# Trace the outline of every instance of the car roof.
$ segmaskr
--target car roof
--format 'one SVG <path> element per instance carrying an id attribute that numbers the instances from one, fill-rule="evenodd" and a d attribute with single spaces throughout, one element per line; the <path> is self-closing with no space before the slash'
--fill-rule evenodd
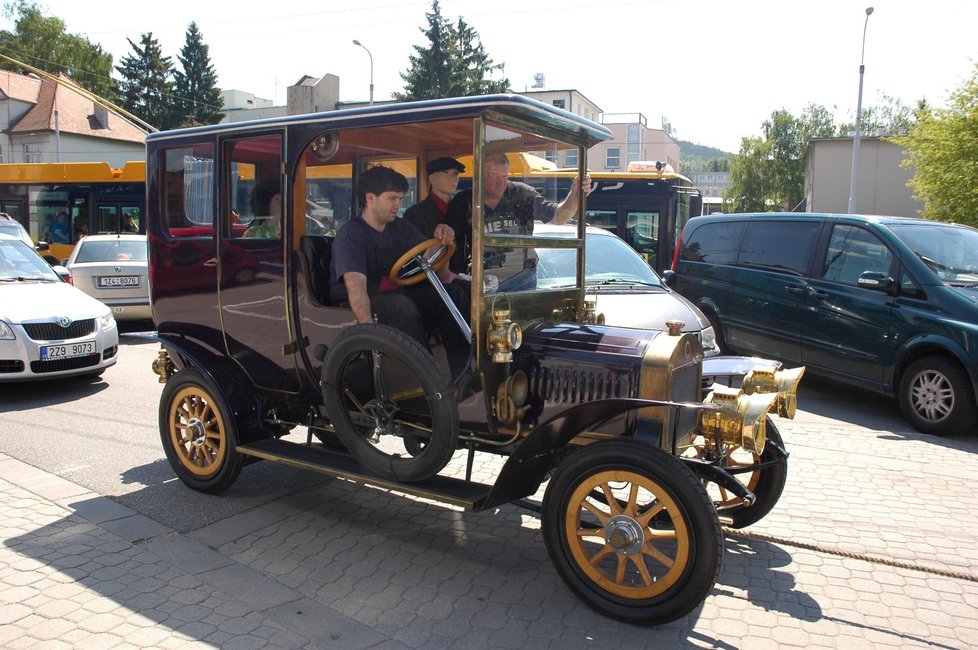
<path id="1" fill-rule="evenodd" d="M 753 212 L 749 213 L 720 213 L 697 216 L 690 220 L 699 223 L 707 221 L 719 221 L 736 218 L 753 220 L 790 219 L 813 219 L 843 221 L 853 221 L 886 225 L 895 224 L 919 224 L 926 225 L 930 224 L 971 228 L 971 226 L 964 224 L 913 217 L 890 215 L 878 215 L 831 213 L 797 212 Z"/>
<path id="2" fill-rule="evenodd" d="M 85 242 L 100 241 L 131 240 L 129 241 L 146 240 L 147 236 L 145 234 L 129 233 L 118 233 L 116 234 L 104 234 L 88 235 L 79 240 L 79 243 Z"/>
<path id="3" fill-rule="evenodd" d="M 572 224 L 560 224 L 560 225 L 545 223 L 534 223 L 533 235 L 543 235 L 564 233 L 568 233 L 568 236 L 575 236 L 577 231 L 577 226 Z M 595 226 L 587 225 L 585 230 L 587 235 L 598 235 L 617 236 L 609 230 Z"/>

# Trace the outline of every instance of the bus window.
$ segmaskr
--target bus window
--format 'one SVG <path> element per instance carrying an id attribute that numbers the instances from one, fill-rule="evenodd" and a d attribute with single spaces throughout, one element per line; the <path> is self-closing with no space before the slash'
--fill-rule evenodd
<path id="1" fill-rule="evenodd" d="M 98 205 L 96 218 L 97 218 L 96 232 L 101 233 L 115 233 L 119 232 L 119 216 L 118 207 L 114 205 Z"/>
<path id="2" fill-rule="evenodd" d="M 659 212 L 635 211 L 629 210 L 626 216 L 626 227 L 623 239 L 645 258 L 648 263 L 654 268 L 657 260 L 657 246 L 659 234 Z"/>
<path id="3" fill-rule="evenodd" d="M 617 233 L 617 212 L 614 210 L 599 210 L 587 209 L 587 221 L 588 225 L 604 228 Z"/>

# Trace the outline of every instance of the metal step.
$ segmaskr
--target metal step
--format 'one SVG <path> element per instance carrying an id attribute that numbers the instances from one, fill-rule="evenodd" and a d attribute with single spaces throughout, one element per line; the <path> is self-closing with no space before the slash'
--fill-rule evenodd
<path id="1" fill-rule="evenodd" d="M 334 476 L 359 483 L 376 486 L 409 495 L 422 497 L 472 510 L 476 502 L 482 500 L 491 491 L 491 486 L 449 477 L 437 476 L 419 483 L 401 483 L 376 476 L 360 465 L 356 459 L 346 454 L 329 450 L 319 445 L 290 442 L 278 439 L 265 439 L 236 447 L 239 453 L 285 464 Z"/>

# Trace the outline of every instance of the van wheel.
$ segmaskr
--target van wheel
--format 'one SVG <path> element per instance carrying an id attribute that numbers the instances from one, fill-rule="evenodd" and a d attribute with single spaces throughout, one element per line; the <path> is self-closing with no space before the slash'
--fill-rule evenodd
<path id="1" fill-rule="evenodd" d="M 707 483 L 706 487 L 712 498 L 720 516 L 731 519 L 730 527 L 739 529 L 753 524 L 765 517 L 777 503 L 785 487 L 787 475 L 787 458 L 778 451 L 784 447 L 780 433 L 771 418 L 766 417 L 766 440 L 764 449 L 760 455 L 745 450 L 739 445 L 731 446 L 723 450 L 723 457 L 719 463 L 721 467 L 739 469 L 762 463 L 773 463 L 768 466 L 754 471 L 734 474 L 735 478 L 744 484 L 757 498 L 751 506 L 744 506 L 740 498 L 714 483 Z M 703 458 L 705 448 L 700 445 L 701 437 L 695 446 L 700 459 L 708 460 Z"/>
<path id="2" fill-rule="evenodd" d="M 967 374 L 958 364 L 948 358 L 934 356 L 920 359 L 910 364 L 901 377 L 898 397 L 900 408 L 905 418 L 919 431 L 935 435 L 969 435 L 975 433 L 978 411 Z"/>
<path id="3" fill-rule="evenodd" d="M 675 620 L 699 606 L 713 587 L 720 568 L 723 545 L 720 526 L 708 494 L 690 470 L 671 454 L 635 440 L 618 438 L 587 445 L 560 464 L 544 495 L 541 524 L 548 553 L 560 577 L 585 603 L 602 614 L 631 623 L 658 624 Z"/>
<path id="4" fill-rule="evenodd" d="M 162 444 L 169 463 L 179 478 L 192 489 L 209 493 L 217 493 L 229 488 L 241 473 L 241 459 L 236 450 L 237 438 L 233 414 L 218 391 L 214 390 L 199 371 L 187 368 L 172 375 L 162 391 L 159 413 L 159 425 Z"/>
<path id="5" fill-rule="evenodd" d="M 451 459 L 456 449 L 459 427 L 457 405 L 448 380 L 440 370 L 431 354 L 412 338 L 393 328 L 376 324 L 358 324 L 344 330 L 330 348 L 324 362 L 322 381 L 324 403 L 329 417 L 340 439 L 352 455 L 369 470 L 386 479 L 405 482 L 422 481 L 438 473 Z"/>

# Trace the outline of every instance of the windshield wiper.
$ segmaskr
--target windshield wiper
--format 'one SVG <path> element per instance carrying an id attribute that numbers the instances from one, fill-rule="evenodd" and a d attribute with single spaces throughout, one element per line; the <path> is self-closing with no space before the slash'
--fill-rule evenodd
<path id="1" fill-rule="evenodd" d="M 662 284 L 652 283 L 636 279 L 614 278 L 602 280 L 587 281 L 585 286 L 628 285 L 635 285 L 653 287 L 662 287 Z"/>

